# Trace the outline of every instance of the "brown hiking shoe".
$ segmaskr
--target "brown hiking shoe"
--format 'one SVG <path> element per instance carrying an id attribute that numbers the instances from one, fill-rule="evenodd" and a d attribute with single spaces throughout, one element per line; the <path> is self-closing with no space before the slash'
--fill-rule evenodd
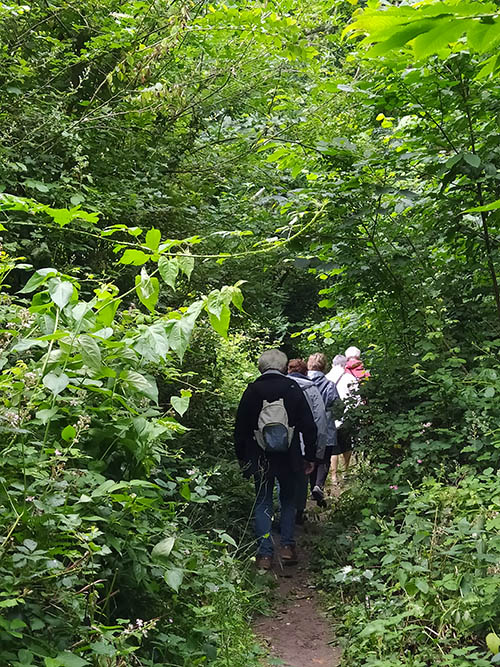
<path id="1" fill-rule="evenodd" d="M 272 565 L 272 560 L 271 556 L 257 556 L 256 559 L 256 567 L 257 569 L 266 570 L 270 570 Z"/>
<path id="2" fill-rule="evenodd" d="M 280 548 L 280 556 L 282 561 L 284 565 L 293 565 L 297 564 L 298 560 L 296 551 L 295 547 L 289 546 L 291 545 L 287 545 Z"/>

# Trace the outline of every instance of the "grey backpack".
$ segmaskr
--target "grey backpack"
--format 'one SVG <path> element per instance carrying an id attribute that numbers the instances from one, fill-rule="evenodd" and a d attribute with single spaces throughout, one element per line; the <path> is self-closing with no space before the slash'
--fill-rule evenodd
<path id="1" fill-rule="evenodd" d="M 286 453 L 291 445 L 294 432 L 294 427 L 290 427 L 288 421 L 288 414 L 285 408 L 283 398 L 270 402 L 264 399 L 258 420 L 258 428 L 254 431 L 255 439 L 259 446 L 267 453 Z"/>

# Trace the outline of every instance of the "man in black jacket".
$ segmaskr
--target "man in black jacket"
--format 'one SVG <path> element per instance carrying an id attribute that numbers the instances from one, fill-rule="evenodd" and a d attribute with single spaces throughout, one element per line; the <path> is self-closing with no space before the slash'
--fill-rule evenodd
<path id="1" fill-rule="evenodd" d="M 257 567 L 269 570 L 272 564 L 273 546 L 271 535 L 271 525 L 273 510 L 273 492 L 275 480 L 279 480 L 281 512 L 281 558 L 284 564 L 293 564 L 297 562 L 294 537 L 295 521 L 295 490 L 298 474 L 301 469 L 308 475 L 312 472 L 315 460 L 317 429 L 310 409 L 302 390 L 296 382 L 285 375 L 287 368 L 287 356 L 278 350 L 268 350 L 259 357 L 258 367 L 262 375 L 247 387 L 241 399 L 237 413 L 235 431 L 235 444 L 236 454 L 245 477 L 254 476 L 256 494 L 255 511 L 255 523 L 258 546 Z M 257 443 L 255 435 L 264 401 L 271 403 L 282 399 L 288 418 L 288 425 L 294 433 L 286 453 L 267 453 Z M 305 453 L 302 457 L 299 437 L 302 433 Z"/>

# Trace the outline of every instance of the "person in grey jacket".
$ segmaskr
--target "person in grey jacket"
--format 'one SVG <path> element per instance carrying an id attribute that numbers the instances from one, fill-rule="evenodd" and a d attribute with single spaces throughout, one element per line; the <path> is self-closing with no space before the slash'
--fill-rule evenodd
<path id="1" fill-rule="evenodd" d="M 326 356 L 322 353 L 315 353 L 310 356 L 307 363 L 308 371 L 308 376 L 313 382 L 318 389 L 323 399 L 327 417 L 327 444 L 324 459 L 317 467 L 316 472 L 316 478 L 311 480 L 312 494 L 318 504 L 324 504 L 324 485 L 328 474 L 333 449 L 337 441 L 337 436 L 335 420 L 332 412 L 333 404 L 339 397 L 335 384 L 328 380 L 325 374 L 328 369 L 328 364 Z"/>
<path id="2" fill-rule="evenodd" d="M 314 384 L 307 376 L 307 365 L 305 360 L 296 358 L 298 359 L 291 359 L 288 363 L 288 376 L 294 379 L 303 391 L 312 413 L 317 429 L 316 456 L 317 461 L 321 462 L 325 455 L 325 451 L 327 443 L 327 417 L 323 399 L 318 389 Z M 296 497 L 296 523 L 301 524 L 304 522 L 304 512 L 306 507 L 308 488 L 308 476 L 301 472 L 298 476 L 297 480 Z M 314 470 L 309 477 L 315 476 Z M 303 442 L 301 437 L 301 446 L 303 450 Z"/>

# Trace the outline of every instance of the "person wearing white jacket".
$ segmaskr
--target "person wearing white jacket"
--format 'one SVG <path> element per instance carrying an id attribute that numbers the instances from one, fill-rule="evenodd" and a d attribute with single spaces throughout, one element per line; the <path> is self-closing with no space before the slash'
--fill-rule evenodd
<path id="1" fill-rule="evenodd" d="M 337 355 L 332 362 L 332 367 L 330 371 L 325 377 L 335 384 L 340 398 L 346 404 L 346 409 L 359 405 L 360 399 L 358 394 L 359 380 L 351 373 L 346 371 L 347 357 L 343 355 Z M 332 483 L 338 484 L 337 475 L 339 456 L 342 454 L 344 461 L 344 472 L 348 472 L 352 451 L 352 437 L 343 424 L 343 418 L 335 421 L 337 429 L 337 442 L 332 453 L 331 465 Z"/>

